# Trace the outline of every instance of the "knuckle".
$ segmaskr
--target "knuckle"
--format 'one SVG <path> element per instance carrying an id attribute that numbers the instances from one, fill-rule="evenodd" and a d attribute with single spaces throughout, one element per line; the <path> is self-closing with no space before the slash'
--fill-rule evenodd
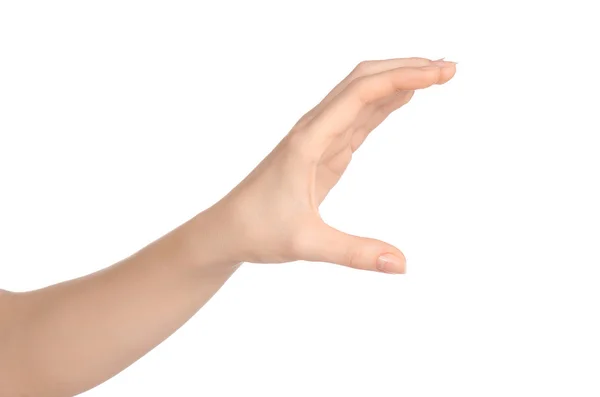
<path id="1" fill-rule="evenodd" d="M 373 66 L 374 61 L 366 60 L 358 63 L 355 67 L 352 73 L 355 76 L 363 76 L 369 73 Z"/>
<path id="2" fill-rule="evenodd" d="M 313 162 L 318 160 L 318 152 L 314 146 L 314 139 L 311 139 L 311 135 L 315 134 L 310 130 L 311 125 L 305 127 L 293 130 L 287 135 L 282 143 L 285 149 L 285 153 L 290 156 L 290 159 L 303 159 L 307 161 Z"/>
<path id="3" fill-rule="evenodd" d="M 366 76 L 360 76 L 362 77 L 358 77 L 351 82 L 349 84 L 347 88 L 349 93 L 352 95 L 356 95 L 360 96 L 363 91 L 368 80 Z"/>
<path id="4" fill-rule="evenodd" d="M 316 112 L 316 108 L 313 108 L 301 117 L 294 126 L 293 129 L 296 129 L 304 125 L 310 120 L 313 118 Z"/>
<path id="5" fill-rule="evenodd" d="M 307 134 L 306 128 L 293 128 L 290 132 L 285 138 L 283 142 L 288 150 L 295 151 L 302 149 L 306 144 L 306 132 Z"/>
<path id="6" fill-rule="evenodd" d="M 369 105 L 373 100 L 370 94 L 374 90 L 377 80 L 373 79 L 372 76 L 362 76 L 352 81 L 348 87 L 348 95 L 353 98 L 360 102 L 364 106 Z"/>

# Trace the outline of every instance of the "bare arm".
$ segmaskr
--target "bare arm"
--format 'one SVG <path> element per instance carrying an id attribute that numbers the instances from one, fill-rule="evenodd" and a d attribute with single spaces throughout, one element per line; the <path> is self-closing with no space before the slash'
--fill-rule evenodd
<path id="1" fill-rule="evenodd" d="M 0 396 L 69 396 L 91 388 L 118 373 L 156 346 L 182 325 L 208 301 L 234 271 L 236 263 L 218 250 L 211 236 L 219 235 L 218 226 L 207 211 L 128 258 L 108 268 L 87 276 L 34 291 L 16 294 L 4 293 L 0 305 Z"/>
<path id="2" fill-rule="evenodd" d="M 405 258 L 398 248 L 381 241 L 346 234 L 325 224 L 319 216 L 318 207 L 346 169 L 351 157 L 371 131 L 391 113 L 410 100 L 415 90 L 446 82 L 454 76 L 455 64 L 446 62 L 433 62 L 419 57 L 362 63 L 326 97 L 300 120 L 282 141 L 242 182 L 217 204 L 125 260 L 94 274 L 34 291 L 19 293 L 0 293 L 0 396 L 62 397 L 80 393 L 110 378 L 134 362 L 174 332 L 205 304 L 230 276 L 241 262 L 274 263 L 302 260 L 330 262 L 360 269 L 392 273 L 405 273 Z"/>

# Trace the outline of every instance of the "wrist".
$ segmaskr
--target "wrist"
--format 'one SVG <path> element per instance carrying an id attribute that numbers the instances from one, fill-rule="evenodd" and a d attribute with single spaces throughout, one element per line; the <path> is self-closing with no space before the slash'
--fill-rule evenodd
<path id="1" fill-rule="evenodd" d="M 240 244 L 236 241 L 237 234 L 226 210 L 219 205 L 215 205 L 197 215 L 181 226 L 182 237 L 184 241 L 185 249 L 189 256 L 192 268 L 200 271 L 217 272 L 233 272 L 244 260 L 238 253 Z"/>
<path id="2" fill-rule="evenodd" d="M 186 278 L 200 276 L 228 276 L 238 268 L 241 261 L 235 253 L 235 244 L 224 213 L 213 207 L 200 213 L 140 251 L 134 256 L 149 258 L 154 263 L 166 264 Z"/>

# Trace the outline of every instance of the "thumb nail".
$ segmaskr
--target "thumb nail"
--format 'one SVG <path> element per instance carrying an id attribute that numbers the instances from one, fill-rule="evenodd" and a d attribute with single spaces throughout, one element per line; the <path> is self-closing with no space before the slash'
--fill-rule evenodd
<path id="1" fill-rule="evenodd" d="M 379 256 L 376 263 L 376 267 L 379 271 L 392 274 L 396 274 L 405 273 L 405 261 L 397 256 L 392 254 L 386 254 Z"/>

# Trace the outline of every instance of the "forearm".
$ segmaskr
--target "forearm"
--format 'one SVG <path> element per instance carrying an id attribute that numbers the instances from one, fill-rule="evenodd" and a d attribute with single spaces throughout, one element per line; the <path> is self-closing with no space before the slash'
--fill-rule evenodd
<path id="1" fill-rule="evenodd" d="M 118 373 L 156 346 L 181 326 L 209 300 L 235 270 L 236 261 L 227 257 L 221 221 L 212 214 L 203 213 L 130 257 L 108 268 L 84 277 L 34 291 L 12 295 L 0 347 L 0 395 L 70 396 L 93 387 Z"/>

